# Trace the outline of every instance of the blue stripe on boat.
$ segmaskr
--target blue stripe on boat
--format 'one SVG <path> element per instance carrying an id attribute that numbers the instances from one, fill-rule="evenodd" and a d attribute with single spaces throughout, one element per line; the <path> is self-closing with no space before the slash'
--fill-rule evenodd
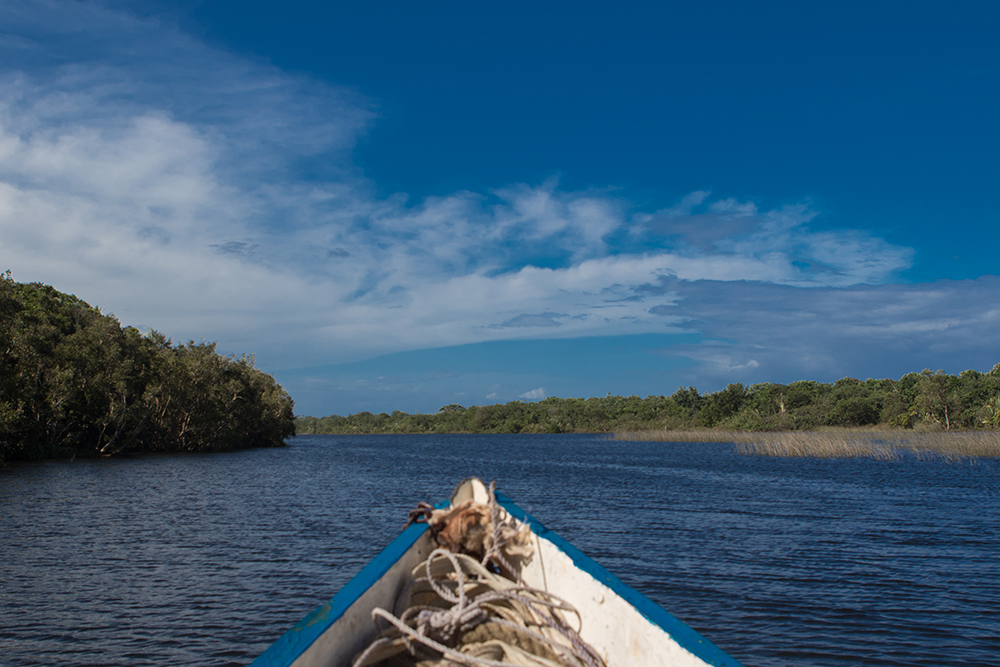
<path id="1" fill-rule="evenodd" d="M 408 527 L 339 591 L 330 601 L 322 605 L 289 630 L 250 664 L 250 667 L 288 667 L 317 640 L 361 595 L 386 574 L 391 567 L 411 548 L 427 529 L 427 523 L 412 524 Z"/>
<path id="2" fill-rule="evenodd" d="M 614 575 L 585 555 L 578 549 L 555 533 L 551 531 L 502 493 L 496 492 L 496 499 L 516 519 L 527 522 L 535 534 L 548 540 L 570 557 L 577 567 L 608 587 L 631 605 L 653 624 L 663 629 L 675 641 L 685 649 L 709 664 L 719 667 L 743 667 L 739 662 L 720 649 L 685 623 L 672 615 L 644 595 L 624 583 Z"/>
<path id="3" fill-rule="evenodd" d="M 376 582 L 411 548 L 427 529 L 427 524 L 411 524 L 353 578 L 328 602 L 319 607 L 283 635 L 251 663 L 249 667 L 288 667 L 314 643 L 328 628 L 334 624 L 355 601 Z M 707 663 L 719 667 L 743 667 L 740 663 L 710 642 L 693 629 L 642 594 L 627 585 L 522 509 L 504 494 L 497 492 L 496 496 L 499 503 L 516 519 L 528 522 L 536 535 L 543 536 L 571 558 L 576 566 L 607 586 L 630 604 L 652 623 L 661 628 L 681 646 Z M 448 501 L 436 504 L 438 508 L 447 507 Z"/>

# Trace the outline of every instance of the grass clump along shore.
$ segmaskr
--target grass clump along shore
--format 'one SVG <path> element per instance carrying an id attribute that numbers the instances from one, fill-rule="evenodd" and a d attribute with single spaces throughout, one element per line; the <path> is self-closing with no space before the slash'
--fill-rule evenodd
<path id="1" fill-rule="evenodd" d="M 904 442 L 931 442 L 933 432 L 950 433 L 1000 428 L 1000 363 L 987 372 L 968 370 L 956 375 L 926 370 L 907 374 L 897 380 L 843 378 L 831 384 L 805 380 L 789 384 L 763 383 L 747 386 L 736 382 L 717 392 L 702 394 L 694 387 L 681 387 L 671 396 L 612 396 L 588 398 L 549 398 L 535 403 L 519 402 L 480 406 L 445 405 L 435 414 L 380 413 L 362 412 L 346 416 L 300 417 L 295 420 L 300 434 L 405 433 L 533 433 L 598 432 L 619 433 L 623 439 L 704 440 L 732 442 L 736 434 L 759 433 L 796 433 L 837 429 L 879 429 L 873 441 L 891 439 L 898 450 Z M 892 432 L 906 434 L 909 440 L 889 437 Z M 765 446 L 757 440 L 744 443 L 749 447 Z"/>
<path id="2" fill-rule="evenodd" d="M 144 335 L 75 297 L 39 283 L 23 284 L 15 282 L 8 272 L 0 277 L 0 464 L 6 460 L 108 455 L 129 452 L 225 450 L 256 446 L 281 446 L 294 432 L 293 402 L 273 377 L 255 368 L 252 356 L 225 356 L 215 353 L 215 344 L 193 343 L 175 345 L 158 331 Z"/>
<path id="3" fill-rule="evenodd" d="M 739 432 L 717 430 L 624 432 L 615 434 L 615 440 L 690 442 L 727 442 L 736 444 L 738 452 L 750 455 L 785 457 L 845 458 L 869 458 L 890 461 L 908 455 L 951 459 L 1000 458 L 1000 430 L 974 431 L 848 429 L 825 429 L 821 431 Z"/>

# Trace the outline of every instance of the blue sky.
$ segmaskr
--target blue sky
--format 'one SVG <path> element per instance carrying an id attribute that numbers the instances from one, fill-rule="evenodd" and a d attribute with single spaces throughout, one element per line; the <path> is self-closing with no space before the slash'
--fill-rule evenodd
<path id="1" fill-rule="evenodd" d="M 300 414 L 435 410 L 449 402 L 466 405 L 557 396 L 670 394 L 683 384 L 714 391 L 729 383 L 893 376 L 924 368 L 987 370 L 1000 361 L 997 192 L 1000 181 L 1000 12 L 995 3 L 838 3 L 822 9 L 797 3 L 483 3 L 351 3 L 159 2 L 0 2 L 0 269 L 80 296 L 129 324 L 162 331 L 176 340 L 216 340 L 224 352 L 250 352 L 290 390 Z"/>

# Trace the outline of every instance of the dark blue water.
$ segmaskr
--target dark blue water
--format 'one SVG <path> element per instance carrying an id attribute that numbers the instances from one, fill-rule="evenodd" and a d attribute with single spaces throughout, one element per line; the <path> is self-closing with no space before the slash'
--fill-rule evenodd
<path id="1" fill-rule="evenodd" d="M 747 665 L 1000 665 L 1000 465 L 996 462 L 829 460 L 759 458 L 735 454 L 731 445 L 616 442 L 593 436 L 311 436 L 294 439 L 288 448 L 219 454 L 152 456 L 113 460 L 20 464 L 0 472 L 0 665 L 245 665 L 294 623 L 335 592 L 399 532 L 408 510 L 420 500 L 443 500 L 461 478 L 474 474 L 490 480 L 537 518 Z"/>

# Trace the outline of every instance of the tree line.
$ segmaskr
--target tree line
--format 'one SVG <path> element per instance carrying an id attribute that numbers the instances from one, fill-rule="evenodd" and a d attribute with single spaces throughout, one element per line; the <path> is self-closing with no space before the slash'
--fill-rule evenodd
<path id="1" fill-rule="evenodd" d="M 1000 363 L 987 373 L 970 370 L 954 375 L 927 370 L 907 374 L 898 380 L 842 378 L 831 384 L 805 380 L 788 384 L 764 383 L 751 385 L 729 384 L 724 390 L 703 394 L 693 387 L 681 387 L 671 396 L 612 396 L 589 398 L 548 398 L 535 403 L 517 401 L 504 404 L 466 407 L 456 404 L 444 406 L 435 414 L 380 413 L 362 412 L 346 416 L 300 417 L 295 420 L 299 434 L 404 433 L 530 433 L 601 432 L 711 428 L 739 431 L 808 430 L 826 426 L 843 427 L 880 426 L 903 429 L 920 428 L 950 430 L 1000 427 Z"/>
<path id="2" fill-rule="evenodd" d="M 257 446 L 282 446 L 286 437 L 294 435 L 293 401 L 273 377 L 255 368 L 252 356 L 224 356 L 217 353 L 215 343 L 174 344 L 163 334 L 153 331 L 145 335 L 77 298 L 40 283 L 16 283 L 8 271 L 0 281 L 0 460 L 107 455 L 130 452 L 226 450 Z"/>

